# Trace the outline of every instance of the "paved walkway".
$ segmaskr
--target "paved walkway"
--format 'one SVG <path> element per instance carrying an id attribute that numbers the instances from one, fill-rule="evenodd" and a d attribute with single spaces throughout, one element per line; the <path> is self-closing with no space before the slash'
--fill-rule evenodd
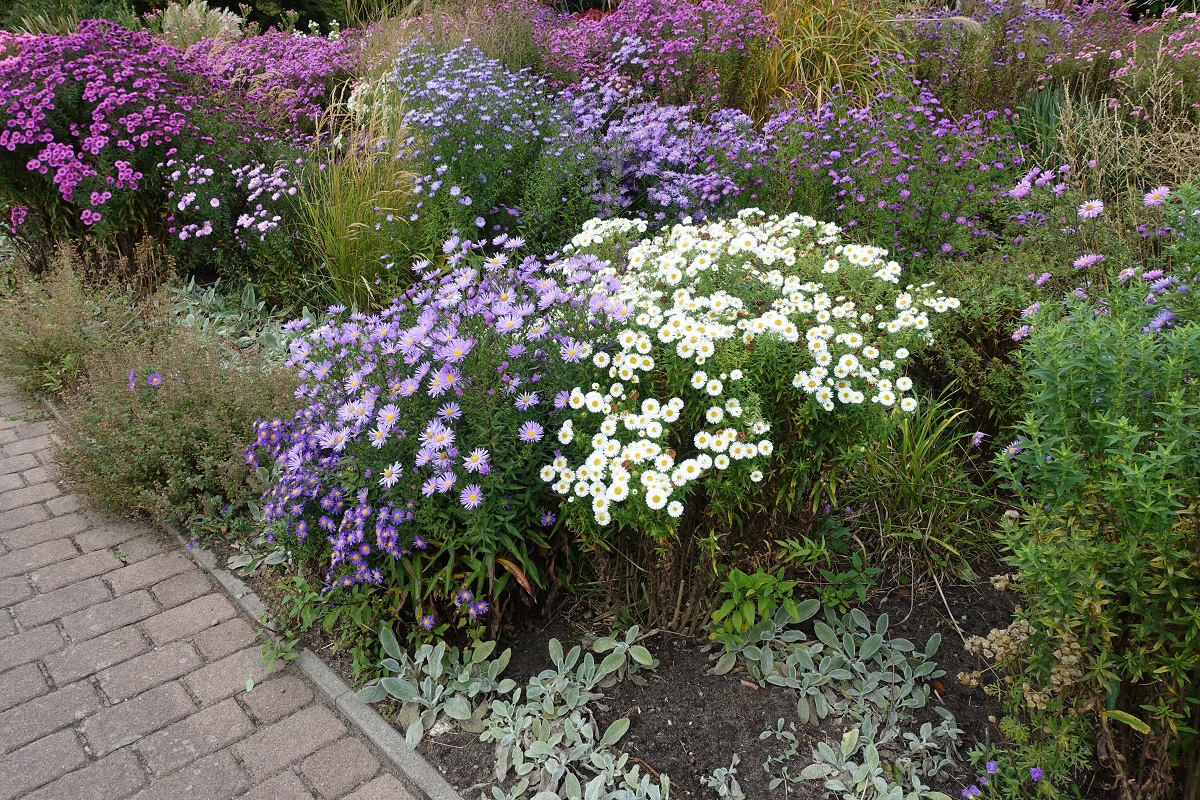
<path id="1" fill-rule="evenodd" d="M 294 666 L 267 675 L 254 627 L 171 539 L 149 527 L 103 517 L 82 508 L 80 501 L 54 481 L 51 424 L 9 385 L 0 383 L 0 800 L 116 800 L 120 798 L 335 798 L 413 800 L 364 739 L 353 734 L 338 714 L 321 701 Z"/>

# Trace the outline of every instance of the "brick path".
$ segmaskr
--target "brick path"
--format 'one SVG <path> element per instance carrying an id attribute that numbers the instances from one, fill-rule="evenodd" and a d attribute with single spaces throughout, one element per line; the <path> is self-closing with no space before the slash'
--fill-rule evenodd
<path id="1" fill-rule="evenodd" d="M 413 800 L 362 737 L 355 736 L 292 666 L 267 675 L 254 628 L 173 541 L 150 527 L 102 517 L 87 510 L 53 480 L 51 426 L 9 385 L 0 383 L 0 800 L 115 800 L 119 798 L 335 798 Z"/>

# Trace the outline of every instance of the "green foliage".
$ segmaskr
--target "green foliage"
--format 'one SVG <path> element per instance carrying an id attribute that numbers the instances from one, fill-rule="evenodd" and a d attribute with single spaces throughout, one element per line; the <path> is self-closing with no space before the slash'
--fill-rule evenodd
<path id="1" fill-rule="evenodd" d="M 1083 302 L 1070 303 L 1062 320 L 1043 309 L 1025 349 L 1028 410 L 1015 441 L 1000 458 L 1000 471 L 1026 508 L 1023 522 L 1003 537 L 1026 598 L 1025 614 L 1036 630 L 1028 671 L 1037 686 L 1049 684 L 1057 659 L 1050 651 L 1063 641 L 1078 641 L 1083 650 L 1083 677 L 1077 690 L 1099 708 L 1124 712 L 1150 725 L 1145 736 L 1126 726 L 1101 726 L 1110 747 L 1128 754 L 1141 749 L 1145 760 L 1129 761 L 1130 779 L 1151 787 L 1170 782 L 1171 769 L 1196 759 L 1196 682 L 1200 667 L 1200 555 L 1195 544 L 1200 533 L 1200 407 L 1195 390 L 1196 364 L 1200 362 L 1200 325 L 1182 313 L 1177 327 L 1151 333 L 1139 289 L 1110 291 L 1101 313 Z"/>
<path id="2" fill-rule="evenodd" d="M 825 789 L 845 797 L 946 798 L 928 789 L 923 780 L 938 776 L 955 758 L 961 732 L 949 711 L 939 705 L 932 706 L 941 722 L 916 724 L 914 716 L 930 705 L 930 682 L 944 674 L 932 660 L 940 645 L 940 635 L 934 633 L 923 649 L 908 640 L 888 637 L 889 619 L 885 613 L 872 625 L 866 615 L 857 609 L 840 616 L 827 609 L 823 619 L 812 624 L 816 640 L 811 642 L 782 609 L 752 631 L 745 641 L 719 657 L 710 673 L 719 675 L 728 673 L 740 657 L 748 675 L 762 685 L 788 688 L 796 693 L 798 722 L 812 726 L 829 717 L 850 716 L 856 720 L 837 751 L 822 741 L 812 753 L 812 761 L 797 772 L 799 753 L 797 738 L 780 719 L 775 729 L 762 732 L 760 739 L 772 738 L 789 743 L 784 752 L 769 758 L 763 768 L 772 776 L 771 788 L 811 780 L 823 780 Z M 801 622 L 818 612 L 819 604 L 812 599 L 799 606 Z"/>
<path id="3" fill-rule="evenodd" d="M 213 515 L 222 505 L 243 508 L 256 495 L 247 482 L 248 470 L 241 452 L 249 442 L 254 421 L 263 416 L 273 416 L 292 405 L 290 378 L 226 356 L 219 346 L 189 328 L 171 328 L 152 341 L 122 346 L 117 343 L 94 355 L 79 393 L 68 398 L 63 410 L 70 425 L 64 429 L 63 465 L 98 505 L 119 513 L 144 515 L 153 519 L 183 522 L 195 514 Z M 147 383 L 153 374 L 161 377 L 159 386 Z"/>
<path id="4" fill-rule="evenodd" d="M 10 0 L 0 12 L 0 30 L 20 31 L 38 34 L 64 34 L 73 32 L 81 19 L 106 19 L 131 29 L 139 27 L 133 4 L 127 0 Z"/>
<path id="5" fill-rule="evenodd" d="M 131 305 L 133 297 L 119 287 L 93 287 L 86 277 L 89 272 L 107 272 L 109 265 L 96 258 L 84 258 L 74 245 L 63 244 L 58 248 L 48 271 L 37 277 L 18 271 L 14 279 L 14 296 L 0 300 L 0 347 L 2 371 L 15 379 L 21 389 L 32 394 L 55 396 L 74 389 L 93 361 L 110 347 L 126 345 L 146 335 L 147 318 Z"/>
<path id="6" fill-rule="evenodd" d="M 838 491 L 839 503 L 848 507 L 846 525 L 860 537 L 872 536 L 879 544 L 870 551 L 873 562 L 892 564 L 895 571 L 919 563 L 918 569 L 971 571 L 969 565 L 982 549 L 991 502 L 972 481 L 967 468 L 969 437 L 956 427 L 966 412 L 950 408 L 943 400 L 925 403 L 914 415 L 894 420 L 886 437 L 870 446 L 846 468 L 849 483 Z"/>
<path id="7" fill-rule="evenodd" d="M 795 581 L 784 580 L 784 569 L 780 568 L 775 576 L 761 570 L 749 575 L 737 568 L 731 568 L 719 590 L 728 597 L 712 615 L 712 637 L 727 643 L 738 642 L 741 636 L 760 621 L 773 618 L 780 607 L 795 620 L 799 621 L 799 612 L 791 595 L 796 585 Z"/>
<path id="8" fill-rule="evenodd" d="M 325 299 L 365 308 L 386 303 L 403 285 L 408 270 L 387 271 L 393 262 L 406 265 L 415 254 L 434 249 L 413 244 L 414 233 L 403 212 L 410 196 L 413 176 L 395 151 L 406 136 L 400 103 L 384 82 L 375 82 L 341 94 L 319 125 L 316 141 L 330 144 L 318 147 L 303 173 L 298 198 L 303 238 L 322 267 L 322 279 L 316 288 Z"/>
<path id="9" fill-rule="evenodd" d="M 499 800 L 567 798 L 571 800 L 603 796 L 619 800 L 666 800 L 670 782 L 664 775 L 658 782 L 641 775 L 638 767 L 627 768 L 628 754 L 616 755 L 615 746 L 631 726 L 628 718 L 618 718 L 601 735 L 588 705 L 604 696 L 597 690 L 658 664 L 646 649 L 636 644 L 639 632 L 636 626 L 622 635 L 597 639 L 593 650 L 608 654 L 598 663 L 591 652 L 584 655 L 578 645 L 565 652 L 557 638 L 548 643 L 552 667 L 531 678 L 523 689 L 510 679 L 500 677 L 512 655 L 509 649 L 493 660 L 495 641 L 477 642 L 469 648 L 448 647 L 445 642 L 421 645 L 411 655 L 401 647 L 390 627 L 381 627 L 379 641 L 387 657 L 381 663 L 390 674 L 358 691 L 359 699 L 374 704 L 390 696 L 402 702 L 397 721 L 405 730 L 406 740 L 414 749 L 438 722 L 451 721 L 464 731 L 481 732 L 482 740 L 496 743 L 495 785 L 491 795 Z M 507 791 L 502 788 L 511 770 L 517 780 Z"/>

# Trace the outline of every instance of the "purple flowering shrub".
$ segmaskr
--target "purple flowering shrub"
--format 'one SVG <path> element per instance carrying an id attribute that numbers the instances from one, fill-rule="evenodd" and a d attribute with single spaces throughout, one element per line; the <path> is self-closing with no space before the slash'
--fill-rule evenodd
<path id="1" fill-rule="evenodd" d="M 291 361 L 302 382 L 296 395 L 306 404 L 293 418 L 258 421 L 256 442 L 245 453 L 251 465 L 272 464 L 279 479 L 264 497 L 264 518 L 274 526 L 275 538 L 322 562 L 329 591 L 360 587 L 389 594 L 388 607 L 405 607 L 410 621 L 445 622 L 464 595 L 489 599 L 495 606 L 509 601 L 505 590 L 513 578 L 531 595 L 544 584 L 543 561 L 554 518 L 538 489 L 537 473 L 557 445 L 549 434 L 554 388 L 576 379 L 590 350 L 584 341 L 591 315 L 606 311 L 604 289 L 616 287 L 611 277 L 596 283 L 599 260 L 574 256 L 549 263 L 517 255 L 522 241 L 500 235 L 491 246 L 452 239 L 444 245 L 450 268 L 443 273 L 418 262 L 416 285 L 378 314 L 341 316 L 312 329 L 307 319 L 290 325 L 300 333 L 291 344 Z M 486 613 L 489 603 L 479 598 L 459 609 L 472 619 Z"/>
<path id="2" fill-rule="evenodd" d="M 611 14 L 563 17 L 553 24 L 543 23 L 547 67 L 564 83 L 631 81 L 644 87 L 648 97 L 665 103 L 727 105 L 736 102 L 737 88 L 753 48 L 765 42 L 774 29 L 756 0 L 690 0 L 674 3 L 663 0 L 624 0 Z"/>
<path id="3" fill-rule="evenodd" d="M 1004 217 L 1005 192 L 1014 181 L 1012 172 L 1022 166 L 1025 155 L 1010 133 L 1007 114 L 991 111 L 952 116 L 924 84 L 913 80 L 915 98 L 896 92 L 883 92 L 872 105 L 859 109 L 834 100 L 813 111 L 797 106 L 780 113 L 766 123 L 764 132 L 779 141 L 769 200 L 771 207 L 831 218 L 858 238 L 877 242 L 899 254 L 918 259 L 960 257 L 990 246 Z"/>
<path id="4" fill-rule="evenodd" d="M 972 16 L 983 28 L 978 34 L 956 19 L 962 12 L 948 9 L 921 15 L 931 19 L 916 23 L 916 77 L 938 87 L 940 96 L 953 113 L 960 114 L 981 110 L 997 110 L 1015 105 L 1024 95 L 1047 79 L 1055 62 L 1068 51 L 1075 23 L 1071 15 L 1049 8 L 1039 7 L 1027 0 L 997 0 L 981 4 Z"/>
<path id="5" fill-rule="evenodd" d="M 195 81 L 199 71 L 175 49 L 142 32 L 133 32 L 103 21 L 82 21 L 77 32 L 65 36 L 43 35 L 21 38 L 14 53 L 0 62 L 0 193 L 10 205 L 26 206 L 24 224 L 37 226 L 26 235 L 76 233 L 93 230 L 102 233 L 138 227 L 153 213 L 153 188 L 138 188 L 155 182 L 154 165 L 177 142 L 200 135 L 192 115 L 200 102 Z"/>
<path id="6" fill-rule="evenodd" d="M 586 84 L 567 94 L 572 97 L 580 132 L 592 135 L 597 141 L 596 175 L 599 185 L 594 196 L 598 212 L 605 217 L 634 214 L 657 222 L 689 215 L 698 219 L 754 204 L 758 197 L 754 190 L 764 182 L 760 173 L 768 164 L 772 148 L 747 115 L 734 109 L 719 109 L 705 118 L 692 106 L 673 106 L 641 101 L 642 87 L 623 92 L 611 85 L 602 87 Z"/>
<path id="7" fill-rule="evenodd" d="M 532 245 L 553 250 L 592 213 L 590 195 L 593 180 L 589 142 L 581 140 L 570 104 L 550 91 L 543 80 L 526 71 L 511 72 L 476 49 L 463 47 L 439 55 L 431 46 L 418 41 L 400 53 L 392 80 L 402 104 L 408 109 L 403 121 L 415 133 L 407 142 L 405 156 L 417 165 L 418 177 L 409 218 L 447 235 L 453 230 L 464 236 L 522 233 Z"/>
<path id="8" fill-rule="evenodd" d="M 216 85 L 224 85 L 239 93 L 248 107 L 261 107 L 269 115 L 282 114 L 289 122 L 309 125 L 328 104 L 332 91 L 352 74 L 361 55 L 362 37 L 358 32 L 349 31 L 336 38 L 297 34 L 271 29 L 259 35 L 236 39 L 223 38 L 202 41 L 188 49 L 188 57 L 200 64 Z"/>

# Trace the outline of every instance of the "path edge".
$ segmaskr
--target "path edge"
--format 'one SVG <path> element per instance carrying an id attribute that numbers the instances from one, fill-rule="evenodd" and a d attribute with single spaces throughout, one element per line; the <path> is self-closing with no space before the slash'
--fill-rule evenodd
<path id="1" fill-rule="evenodd" d="M 441 773 L 418 752 L 409 747 L 404 737 L 373 708 L 362 702 L 334 670 L 308 648 L 303 648 L 294 661 L 301 673 L 350 724 L 361 735 L 394 767 L 405 786 L 424 800 L 464 800 Z M 228 570 L 219 567 L 214 553 L 189 540 L 175 525 L 163 522 L 156 525 L 177 542 L 181 549 L 258 625 L 274 623 L 266 606 L 250 586 Z M 41 398 L 41 404 L 63 428 L 71 427 L 55 404 L 49 398 Z"/>

